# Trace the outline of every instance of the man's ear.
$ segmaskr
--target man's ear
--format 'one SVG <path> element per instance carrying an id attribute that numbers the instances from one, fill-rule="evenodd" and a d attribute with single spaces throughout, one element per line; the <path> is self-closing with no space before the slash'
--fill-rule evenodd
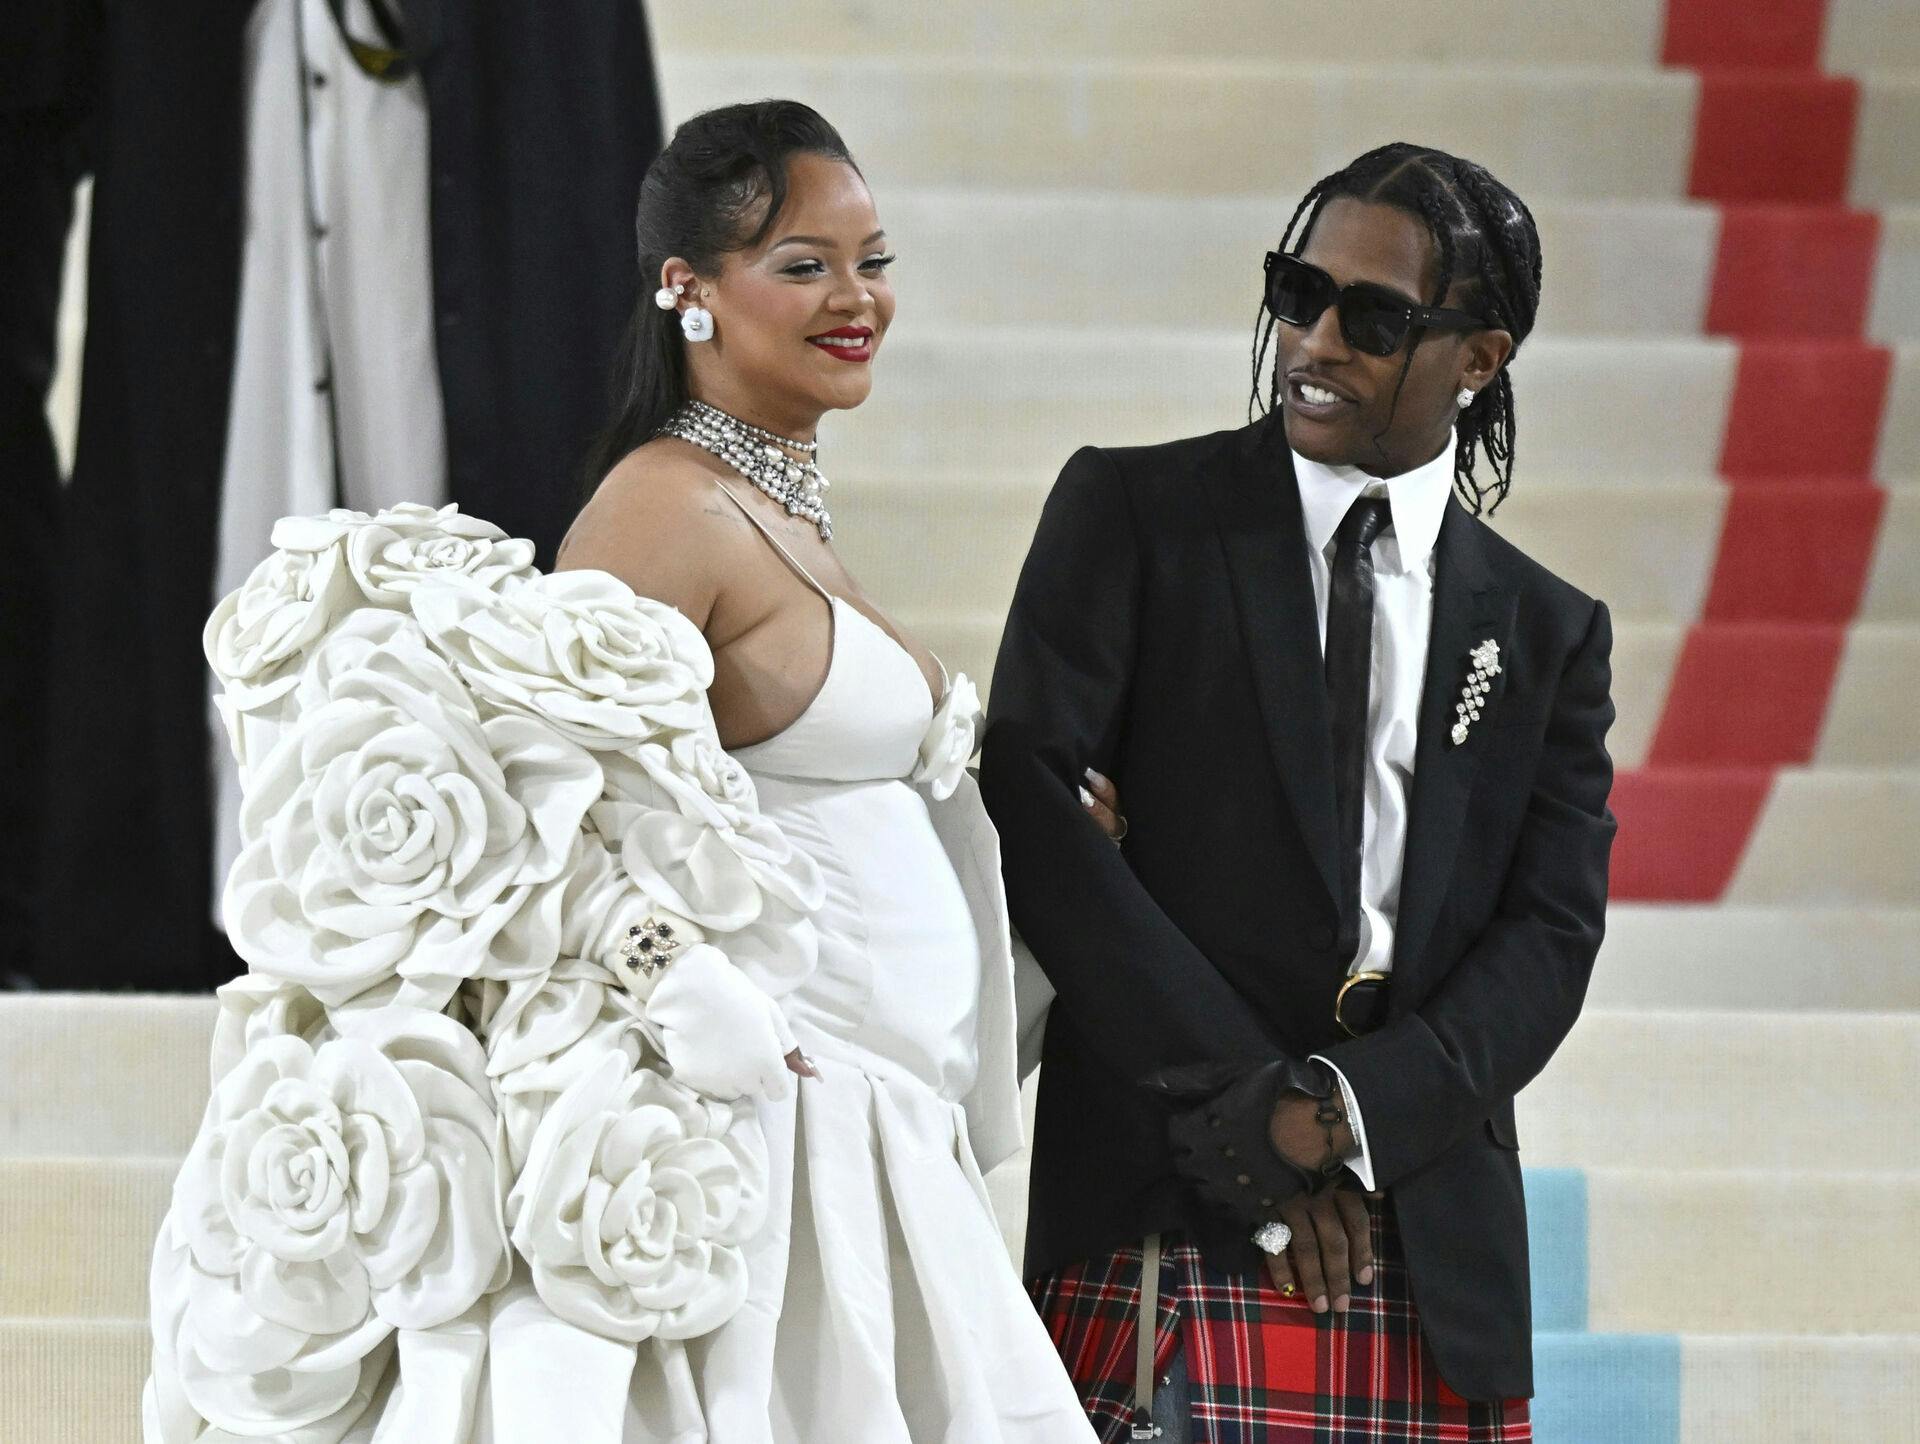
<path id="1" fill-rule="evenodd" d="M 1464 340 L 1465 364 L 1462 374 L 1462 383 L 1478 391 L 1493 380 L 1512 353 L 1514 346 L 1512 334 L 1500 328 L 1468 333 Z"/>

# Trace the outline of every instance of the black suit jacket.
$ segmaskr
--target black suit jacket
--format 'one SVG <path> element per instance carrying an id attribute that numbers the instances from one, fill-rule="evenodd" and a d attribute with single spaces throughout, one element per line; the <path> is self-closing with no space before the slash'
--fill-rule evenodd
<path id="1" fill-rule="evenodd" d="M 1361 1107 L 1378 1183 L 1391 1193 L 1428 1342 L 1447 1381 L 1468 1398 L 1522 1397 L 1532 1392 L 1527 1238 L 1512 1102 L 1574 1024 L 1602 936 L 1609 843 L 1609 615 L 1452 503 L 1437 539 L 1432 636 L 1403 869 L 1390 1021 L 1365 1039 L 1346 1039 L 1331 1011 L 1346 966 L 1335 950 L 1337 866 L 1328 707 L 1302 515 L 1283 427 L 1275 418 L 1243 429 L 1147 448 L 1079 451 L 1052 490 L 1016 591 L 996 669 L 980 780 L 1002 840 L 1011 916 L 1058 991 L 1046 1032 L 1033 1157 L 1027 1267 L 1036 1272 L 1107 1251 L 1154 1230 L 1187 1229 L 1218 1264 L 1256 1267 L 1246 1221 L 1212 1211 L 1174 1171 L 1167 1140 L 1168 1110 L 1140 1081 L 1167 1064 L 1325 1054 L 1347 1075 Z M 1464 746 L 1448 739 L 1473 646 L 1496 639 L 1504 669 Z M 1116 780 L 1131 829 L 1123 852 L 1080 810 L 1075 791 L 1089 763 Z"/>

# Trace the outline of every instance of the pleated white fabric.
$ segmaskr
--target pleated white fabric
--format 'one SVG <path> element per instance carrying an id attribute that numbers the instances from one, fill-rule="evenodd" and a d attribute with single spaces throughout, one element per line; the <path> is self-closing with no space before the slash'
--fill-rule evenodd
<path id="1" fill-rule="evenodd" d="M 775 738 L 733 753 L 753 776 L 762 812 L 821 867 L 827 899 L 814 918 L 821 946 L 817 971 L 784 1003 L 797 1038 L 821 1071 L 783 1100 L 759 1105 L 771 1170 L 767 1224 L 748 1247 L 750 1290 L 745 1306 L 720 1330 L 684 1344 L 619 1345 L 553 1318 L 522 1273 L 493 1300 L 482 1416 L 473 1438 L 485 1444 L 972 1444 L 1068 1444 L 1095 1436 L 1001 1242 L 970 1135 L 971 1115 L 994 1161 L 1016 1142 L 1011 976 L 990 833 L 969 780 L 952 800 L 936 801 L 909 782 L 934 705 L 918 666 L 896 641 L 852 606 L 830 598 L 836 639 L 824 687 L 801 717 Z"/>

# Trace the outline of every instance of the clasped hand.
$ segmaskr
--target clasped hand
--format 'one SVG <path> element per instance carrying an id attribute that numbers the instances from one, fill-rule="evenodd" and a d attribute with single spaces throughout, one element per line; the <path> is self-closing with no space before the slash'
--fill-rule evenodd
<path id="1" fill-rule="evenodd" d="M 1374 1264 L 1368 1196 L 1344 1184 L 1315 1194 L 1297 1194 L 1278 1205 L 1278 1217 L 1293 1233 L 1286 1251 L 1267 1259 L 1270 1275 L 1283 1293 L 1303 1295 L 1315 1313 L 1348 1311 L 1353 1285 L 1368 1286 L 1374 1281 Z M 1344 1117 L 1334 1130 L 1332 1139 L 1318 1117 L 1320 1099 L 1290 1093 L 1277 1100 L 1268 1131 L 1276 1153 L 1297 1167 L 1317 1172 L 1327 1159 L 1330 1143 L 1335 1157 L 1346 1157 L 1355 1144 Z"/>

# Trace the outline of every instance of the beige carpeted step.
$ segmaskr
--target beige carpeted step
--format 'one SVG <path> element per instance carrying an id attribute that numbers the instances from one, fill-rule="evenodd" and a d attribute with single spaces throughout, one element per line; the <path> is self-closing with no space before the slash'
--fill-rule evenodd
<path id="1" fill-rule="evenodd" d="M 101 994 L 0 994 L 0 1156 L 54 1156 L 96 1154 L 150 1157 L 185 1153 L 199 1120 L 209 1089 L 208 1057 L 215 1007 L 213 998 Z"/>
<path id="2" fill-rule="evenodd" d="M 713 106 L 778 94 L 806 101 L 834 122 L 882 195 L 889 184 L 1088 188 L 1288 196 L 1385 139 L 1407 135 L 1476 158 L 1529 199 L 1676 199 L 1685 194 L 1698 84 L 1694 74 L 1676 69 L 1507 66 L 1362 65 L 1268 59 L 1253 50 L 1228 61 L 1113 61 L 1050 53 L 1043 59 L 900 56 L 879 60 L 854 50 L 823 59 L 768 50 L 741 55 L 737 38 L 723 49 L 681 52 L 662 72 L 665 107 L 671 123 Z M 1480 87 L 1500 96 L 1500 105 L 1462 106 L 1459 96 Z M 1285 143 L 1274 141 L 1270 120 L 1285 97 Z M 1890 163 L 1875 184 L 1896 189 L 1905 174 Z"/>
<path id="3" fill-rule="evenodd" d="M 1594 970 L 1587 1006 L 1597 1009 L 1812 1011 L 1920 1011 L 1920 912 L 1910 908 L 1883 909 L 1707 906 L 1614 903 L 1609 910 L 1607 937 Z"/>
<path id="4" fill-rule="evenodd" d="M 8 1225 L 0 1237 L 0 1317 L 141 1319 L 147 1312 L 147 1280 L 154 1235 L 166 1210 L 179 1159 L 93 1158 L 0 1159 L 0 1216 Z"/>
<path id="5" fill-rule="evenodd" d="M 1798 1172 L 1587 1169 L 1589 1329 L 1600 1332 L 1827 1334 L 1898 1332 L 1920 1329 L 1920 1188 L 1920 1173 Z"/>
<path id="6" fill-rule="evenodd" d="M 1846 771 L 1818 768 L 1783 770 L 1776 778 L 1726 894 L 1728 903 L 1820 906 L 1913 904 L 1920 868 L 1920 769 L 1893 771 Z"/>
<path id="7" fill-rule="evenodd" d="M 978 0 L 966 6 L 862 4 L 860 0 L 793 0 L 754 8 L 748 38 L 756 50 L 800 57 L 838 57 L 852 43 L 882 64 L 898 55 L 935 54 L 988 58 L 1199 57 L 1237 58 L 1265 55 L 1337 60 L 1353 56 L 1356 36 L 1365 35 L 1371 52 L 1383 59 L 1455 64 L 1484 61 L 1487 34 L 1499 34 L 1501 55 L 1511 63 L 1650 66 L 1657 60 L 1664 7 L 1656 0 L 1619 0 L 1608 6 L 1566 10 L 1511 4 L 1509 0 L 1455 0 L 1446 7 L 1407 6 L 1399 0 L 1352 0 L 1338 8 L 1303 0 L 1215 0 L 1200 18 L 1189 6 L 1164 0 L 1114 7 L 1090 1 L 1037 5 L 1016 0 Z M 665 67 L 698 64 L 698 53 L 738 51 L 743 40 L 741 11 L 697 0 L 672 0 L 648 7 Z"/>
<path id="8" fill-rule="evenodd" d="M 150 1337 L 143 1323 L 0 1318 L 0 1440 L 8 1444 L 135 1444 L 140 1438 L 140 1393 L 149 1367 Z"/>
<path id="9" fill-rule="evenodd" d="M 1681 1338 L 1682 1379 L 1679 1439 L 1687 1444 L 1913 1444 L 1920 1434 L 1920 1336 L 1910 1333 L 1865 1337 L 1788 1337 L 1690 1336 Z"/>
<path id="10" fill-rule="evenodd" d="M 1518 1099 L 1522 1160 L 1532 1166 L 1920 1171 L 1920 1015 L 1868 1013 L 1654 1013 L 1588 1010 L 1543 1074 Z"/>

